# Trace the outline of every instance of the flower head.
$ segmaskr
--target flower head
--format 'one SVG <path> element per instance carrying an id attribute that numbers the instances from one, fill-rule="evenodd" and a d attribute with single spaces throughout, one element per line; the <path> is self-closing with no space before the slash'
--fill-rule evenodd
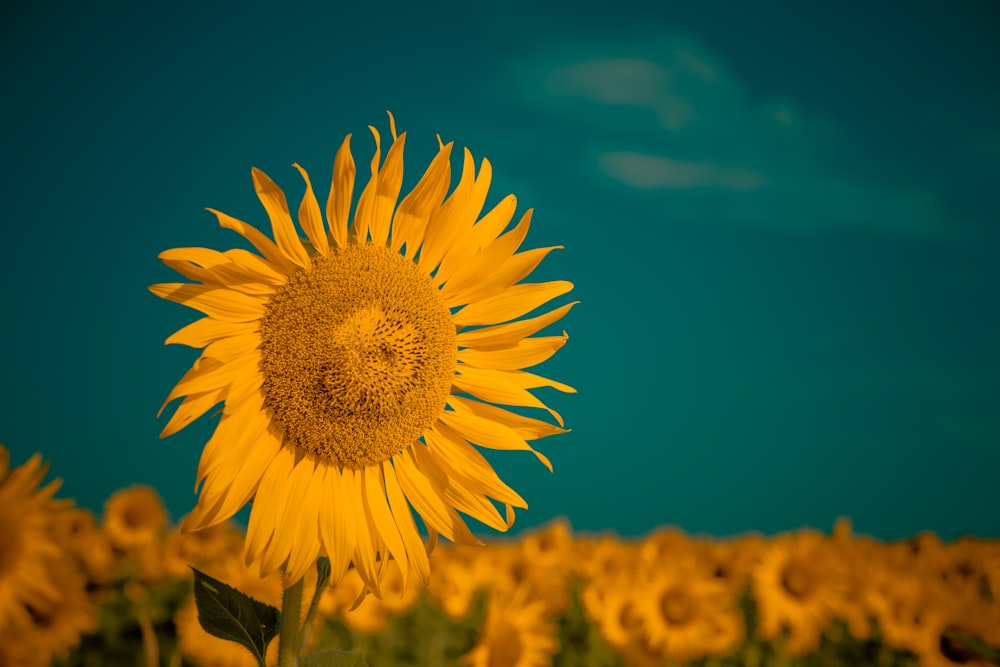
<path id="1" fill-rule="evenodd" d="M 530 226 L 530 210 L 506 233 L 516 204 L 512 195 L 481 216 L 492 175 L 485 159 L 478 172 L 467 149 L 459 183 L 449 196 L 451 143 L 443 145 L 413 190 L 397 203 L 401 191 L 405 134 L 397 135 L 391 122 L 393 142 L 381 166 L 380 135 L 372 128 L 376 144 L 370 177 L 350 218 L 355 169 L 348 136 L 337 154 L 325 222 L 307 172 L 295 164 L 305 184 L 296 229 L 283 191 L 262 171 L 252 170 L 254 188 L 271 221 L 274 241 L 247 223 L 213 210 L 221 225 L 240 233 L 259 251 L 182 248 L 161 253 L 161 260 L 195 282 L 152 285 L 153 293 L 199 310 L 206 316 L 178 331 L 166 341 L 205 349 L 166 399 L 184 398 L 162 432 L 174 433 L 222 401 L 222 418 L 203 452 L 197 474 L 201 497 L 184 524 L 191 531 L 222 522 L 253 500 L 244 556 L 259 563 L 262 576 L 283 568 L 286 587 L 299 580 L 319 555 L 329 556 L 335 584 L 353 562 L 365 584 L 378 594 L 388 556 L 397 561 L 404 578 L 412 571 L 426 584 L 430 572 L 427 553 L 411 513 L 411 504 L 435 539 L 438 533 L 456 542 L 477 543 L 458 511 L 502 531 L 512 524 L 514 507 L 527 507 L 522 497 L 500 480 L 476 447 L 529 451 L 551 466 L 527 441 L 563 432 L 561 418 L 529 391 L 543 386 L 571 392 L 572 388 L 524 370 L 545 360 L 565 343 L 566 335 L 530 337 L 563 316 L 573 303 L 524 319 L 518 319 L 573 288 L 569 282 L 521 283 L 553 247 L 517 252 Z M 561 427 L 508 410 L 494 404 L 547 410 Z M 507 506 L 502 516 L 492 501 Z"/>
<path id="2" fill-rule="evenodd" d="M 58 599 L 59 591 L 52 574 L 53 566 L 65 553 L 53 536 L 51 528 L 56 517 L 67 509 L 70 501 L 52 499 L 62 480 L 54 480 L 42 487 L 38 487 L 49 469 L 38 453 L 21 466 L 9 469 L 9 451 L 0 445 L 0 545 L 0 628 L 9 625 L 25 626 L 29 620 L 28 605 L 42 606 Z"/>

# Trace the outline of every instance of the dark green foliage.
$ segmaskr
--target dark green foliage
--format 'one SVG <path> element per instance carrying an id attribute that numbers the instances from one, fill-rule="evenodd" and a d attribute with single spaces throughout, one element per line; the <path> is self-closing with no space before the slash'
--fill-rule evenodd
<path id="1" fill-rule="evenodd" d="M 280 614 L 277 609 L 254 599 L 192 567 L 194 574 L 194 594 L 199 623 L 206 632 L 214 636 L 236 642 L 247 648 L 262 667 L 264 667 L 266 651 L 269 643 L 278 634 L 280 625 Z"/>

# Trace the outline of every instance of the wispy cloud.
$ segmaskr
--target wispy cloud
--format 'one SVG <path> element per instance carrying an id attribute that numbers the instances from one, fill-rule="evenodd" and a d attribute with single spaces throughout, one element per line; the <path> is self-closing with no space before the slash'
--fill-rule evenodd
<path id="1" fill-rule="evenodd" d="M 762 174 L 746 169 L 729 169 L 712 163 L 702 162 L 686 162 L 658 156 L 634 152 L 605 152 L 599 156 L 598 161 L 600 167 L 606 174 L 619 181 L 638 188 L 675 188 L 714 187 L 739 191 L 750 190 L 761 186 L 766 182 Z"/>
<path id="2" fill-rule="evenodd" d="M 649 191 L 661 189 L 670 194 L 672 210 L 684 211 L 686 196 L 692 211 L 704 201 L 700 193 L 708 189 L 731 191 L 724 213 L 732 223 L 775 226 L 804 232 L 840 226 L 878 230 L 884 233 L 944 241 L 966 242 L 975 226 L 948 215 L 947 196 L 932 179 L 913 182 L 912 155 L 898 158 L 864 142 L 859 134 L 824 110 L 807 108 L 792 95 L 748 90 L 748 84 L 736 78 L 723 60 L 693 39 L 669 35 L 643 44 L 597 45 L 569 57 L 559 54 L 527 64 L 519 74 L 527 103 L 548 108 L 580 129 L 579 158 L 573 162 L 585 168 L 585 176 Z"/>

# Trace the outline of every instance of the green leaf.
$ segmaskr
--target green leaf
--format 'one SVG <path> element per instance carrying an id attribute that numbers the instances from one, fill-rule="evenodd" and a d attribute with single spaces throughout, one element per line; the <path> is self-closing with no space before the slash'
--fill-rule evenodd
<path id="1" fill-rule="evenodd" d="M 360 648 L 356 648 L 349 651 L 344 651 L 332 649 L 326 650 L 311 654 L 300 660 L 301 667 L 368 667 Z"/>
<path id="2" fill-rule="evenodd" d="M 228 585 L 192 568 L 194 575 L 194 594 L 199 623 L 206 632 L 214 636 L 239 643 L 251 652 L 259 664 L 263 666 L 268 644 L 279 633 L 280 613 L 276 608 L 253 599 Z"/>

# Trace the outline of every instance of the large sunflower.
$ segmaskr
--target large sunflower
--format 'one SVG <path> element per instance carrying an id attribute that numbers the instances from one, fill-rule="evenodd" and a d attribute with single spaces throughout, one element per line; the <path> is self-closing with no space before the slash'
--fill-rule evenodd
<path id="1" fill-rule="evenodd" d="M 551 464 L 526 441 L 564 432 L 562 428 L 491 404 L 546 409 L 561 426 L 563 420 L 529 391 L 543 386 L 573 392 L 570 387 L 522 370 L 544 361 L 565 343 L 566 335 L 530 337 L 567 313 L 573 302 L 527 319 L 518 319 L 572 289 L 570 282 L 521 283 L 553 247 L 517 252 L 529 228 L 531 210 L 506 234 L 516 203 L 511 194 L 480 218 L 491 177 L 490 164 L 484 159 L 478 173 L 467 149 L 460 181 L 449 197 L 451 143 L 442 146 L 415 187 L 397 204 L 402 182 L 405 133 L 397 136 L 390 114 L 393 142 L 380 168 L 380 137 L 372 127 L 376 145 L 369 178 L 349 223 L 355 168 L 347 137 L 336 155 L 325 223 L 307 172 L 295 164 L 306 184 L 297 219 L 306 239 L 296 230 L 283 191 L 259 169 L 251 170 L 256 192 L 270 219 L 274 241 L 246 223 L 210 208 L 222 226 L 238 232 L 260 252 L 182 248 L 161 253 L 162 261 L 196 283 L 153 284 L 152 293 L 197 309 L 206 315 L 166 340 L 205 349 L 166 399 L 184 398 L 161 434 L 174 433 L 222 401 L 222 417 L 203 451 L 197 475 L 201 495 L 184 528 L 195 530 L 224 521 L 253 499 L 245 546 L 246 559 L 258 562 L 262 576 L 283 568 L 286 587 L 298 581 L 319 555 L 329 556 L 335 584 L 353 562 L 366 585 L 376 592 L 389 555 L 426 583 L 430 572 L 427 553 L 409 508 L 413 506 L 430 532 L 461 543 L 477 543 L 457 510 L 501 531 L 512 525 L 514 507 L 527 507 L 523 499 L 499 478 L 476 447 L 531 451 L 551 469 Z M 490 499 L 507 506 L 502 516 Z"/>

